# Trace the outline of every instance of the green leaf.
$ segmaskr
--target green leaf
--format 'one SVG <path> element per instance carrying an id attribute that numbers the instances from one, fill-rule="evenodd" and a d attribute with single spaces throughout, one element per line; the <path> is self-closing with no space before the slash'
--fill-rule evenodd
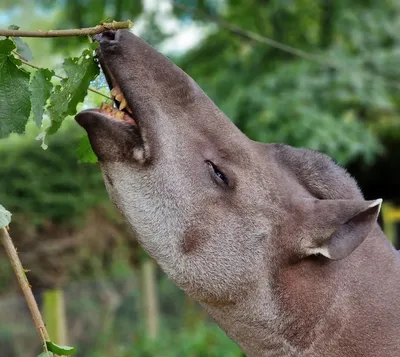
<path id="1" fill-rule="evenodd" d="M 38 357 L 53 357 L 53 353 L 51 352 L 45 351 L 41 353 Z"/>
<path id="2" fill-rule="evenodd" d="M 20 27 L 17 25 L 11 24 L 13 25 L 8 26 L 8 29 L 11 30 L 19 30 Z"/>
<path id="3" fill-rule="evenodd" d="M 91 82 L 99 73 L 99 68 L 93 57 L 93 51 L 88 49 L 83 51 L 82 55 L 79 57 L 65 59 L 63 67 L 67 77 L 61 81 L 60 85 L 56 86 L 50 97 L 50 104 L 48 108 L 49 115 L 52 123 L 46 133 L 51 134 L 56 133 L 62 122 L 67 116 L 76 114 L 76 109 L 78 104 L 83 101 L 87 93 L 87 90 Z"/>
<path id="4" fill-rule="evenodd" d="M 26 60 L 29 61 L 33 60 L 33 56 L 31 51 L 27 43 L 23 41 L 20 37 L 13 37 L 13 39 L 15 43 L 17 48 L 17 52 Z"/>
<path id="5" fill-rule="evenodd" d="M 7 57 L 11 55 L 12 50 L 13 50 L 16 48 L 14 43 L 10 40 L 9 39 L 5 39 L 0 41 L 0 59 L 4 60 L 2 59 L 5 57 Z"/>
<path id="6" fill-rule="evenodd" d="M 31 102 L 32 108 L 33 118 L 39 128 L 41 126 L 42 120 L 43 115 L 46 102 L 50 95 L 53 85 L 51 82 L 51 77 L 55 74 L 54 71 L 47 69 L 44 68 L 37 70 L 32 79 L 30 84 L 31 96 Z"/>
<path id="7" fill-rule="evenodd" d="M 90 43 L 89 44 L 89 48 L 94 51 L 98 49 L 96 48 L 99 48 L 100 45 L 99 42 L 94 42 L 94 41 Z"/>
<path id="8" fill-rule="evenodd" d="M 0 228 L 4 228 L 4 227 L 8 226 L 11 221 L 11 218 L 12 214 L 8 211 L 1 205 L 0 206 Z"/>
<path id="9" fill-rule="evenodd" d="M 67 356 L 76 353 L 76 348 L 68 346 L 60 346 L 56 344 L 51 341 L 46 341 L 46 344 L 47 348 L 49 351 L 61 356 Z"/>
<path id="10" fill-rule="evenodd" d="M 26 123 L 29 117 L 31 106 L 30 102 L 29 79 L 29 73 L 18 67 L 22 63 L 12 55 L 11 51 L 15 49 L 14 43 L 8 39 L 0 41 L 0 138 L 7 137 L 11 132 L 24 133 Z"/>
<path id="11" fill-rule="evenodd" d="M 85 134 L 85 135 L 81 137 L 77 148 L 77 154 L 80 161 L 84 163 L 95 163 L 99 160 L 98 159 L 95 153 L 94 153 L 89 140 L 88 135 Z"/>

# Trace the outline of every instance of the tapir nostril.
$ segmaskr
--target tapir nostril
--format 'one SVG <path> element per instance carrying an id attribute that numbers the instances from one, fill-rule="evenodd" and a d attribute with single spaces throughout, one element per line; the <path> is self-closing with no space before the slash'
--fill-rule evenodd
<path id="1" fill-rule="evenodd" d="M 104 31 L 102 35 L 102 39 L 105 40 L 114 41 L 116 38 L 116 31 L 110 30 L 106 30 L 108 31 Z"/>
<path id="2" fill-rule="evenodd" d="M 93 36 L 93 39 L 98 42 L 102 43 L 103 42 L 109 42 L 118 41 L 119 37 L 119 31 L 110 30 L 106 30 L 100 34 L 97 34 Z"/>

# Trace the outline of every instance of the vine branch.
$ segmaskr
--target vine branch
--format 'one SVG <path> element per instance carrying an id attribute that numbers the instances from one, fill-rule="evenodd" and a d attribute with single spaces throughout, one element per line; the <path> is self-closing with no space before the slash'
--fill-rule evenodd
<path id="1" fill-rule="evenodd" d="M 43 30 L 32 31 L 18 30 L 0 29 L 0 36 L 19 37 L 34 37 L 38 38 L 49 37 L 61 37 L 84 36 L 93 35 L 101 33 L 107 30 L 114 30 L 131 28 L 133 25 L 131 21 L 125 21 L 121 22 L 116 22 L 104 23 L 100 25 L 93 27 L 77 29 L 55 30 L 41 31 Z"/>
<path id="2" fill-rule="evenodd" d="M 50 338 L 47 331 L 41 314 L 31 289 L 21 262 L 18 256 L 18 254 L 10 236 L 5 228 L 0 228 L 0 239 L 5 248 L 7 254 L 11 263 L 24 296 L 32 315 L 33 320 L 36 328 L 42 341 L 44 346 L 46 345 L 46 340 L 50 342 Z"/>

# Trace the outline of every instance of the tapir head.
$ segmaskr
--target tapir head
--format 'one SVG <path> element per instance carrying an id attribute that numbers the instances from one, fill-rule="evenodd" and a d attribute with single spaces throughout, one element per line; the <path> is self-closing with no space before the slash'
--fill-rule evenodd
<path id="1" fill-rule="evenodd" d="M 125 99 L 127 104 L 121 115 L 125 120 L 117 120 L 104 110 L 89 110 L 79 113 L 76 119 L 87 131 L 93 148 L 99 159 L 109 195 L 131 226 L 141 244 L 175 282 L 197 300 L 210 304 L 225 304 L 242 298 L 268 280 L 279 266 L 317 254 L 329 261 L 348 257 L 366 238 L 376 220 L 381 201 L 364 201 L 355 183 L 346 172 L 322 154 L 281 145 L 265 145 L 250 140 L 225 116 L 189 76 L 144 41 L 127 31 L 109 31 L 96 38 L 100 45 L 98 52 L 99 60 L 110 86 L 123 94 L 115 100 L 119 106 Z"/>

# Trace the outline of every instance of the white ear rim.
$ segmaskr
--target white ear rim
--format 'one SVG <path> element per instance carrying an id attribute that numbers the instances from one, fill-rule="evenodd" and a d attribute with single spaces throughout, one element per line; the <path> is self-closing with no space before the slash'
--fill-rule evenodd
<path id="1" fill-rule="evenodd" d="M 327 247 L 321 246 L 323 247 L 309 248 L 307 250 L 307 255 L 319 255 L 319 254 L 324 256 L 329 259 L 331 259 L 331 256 Z"/>
<path id="2" fill-rule="evenodd" d="M 379 204 L 378 215 L 379 215 L 381 208 L 383 200 L 380 198 L 381 199 L 377 199 L 371 202 L 371 203 L 368 207 L 368 208 L 372 208 L 378 206 Z"/>
<path id="3" fill-rule="evenodd" d="M 329 259 L 332 259 L 331 255 L 327 247 L 323 246 L 320 247 L 310 248 L 307 249 L 307 254 L 310 255 L 321 255 Z M 379 215 L 381 208 L 383 200 L 381 198 L 373 201 L 372 201 L 368 207 L 368 208 L 372 208 L 377 206 L 379 205 L 378 211 L 378 215 Z"/>

